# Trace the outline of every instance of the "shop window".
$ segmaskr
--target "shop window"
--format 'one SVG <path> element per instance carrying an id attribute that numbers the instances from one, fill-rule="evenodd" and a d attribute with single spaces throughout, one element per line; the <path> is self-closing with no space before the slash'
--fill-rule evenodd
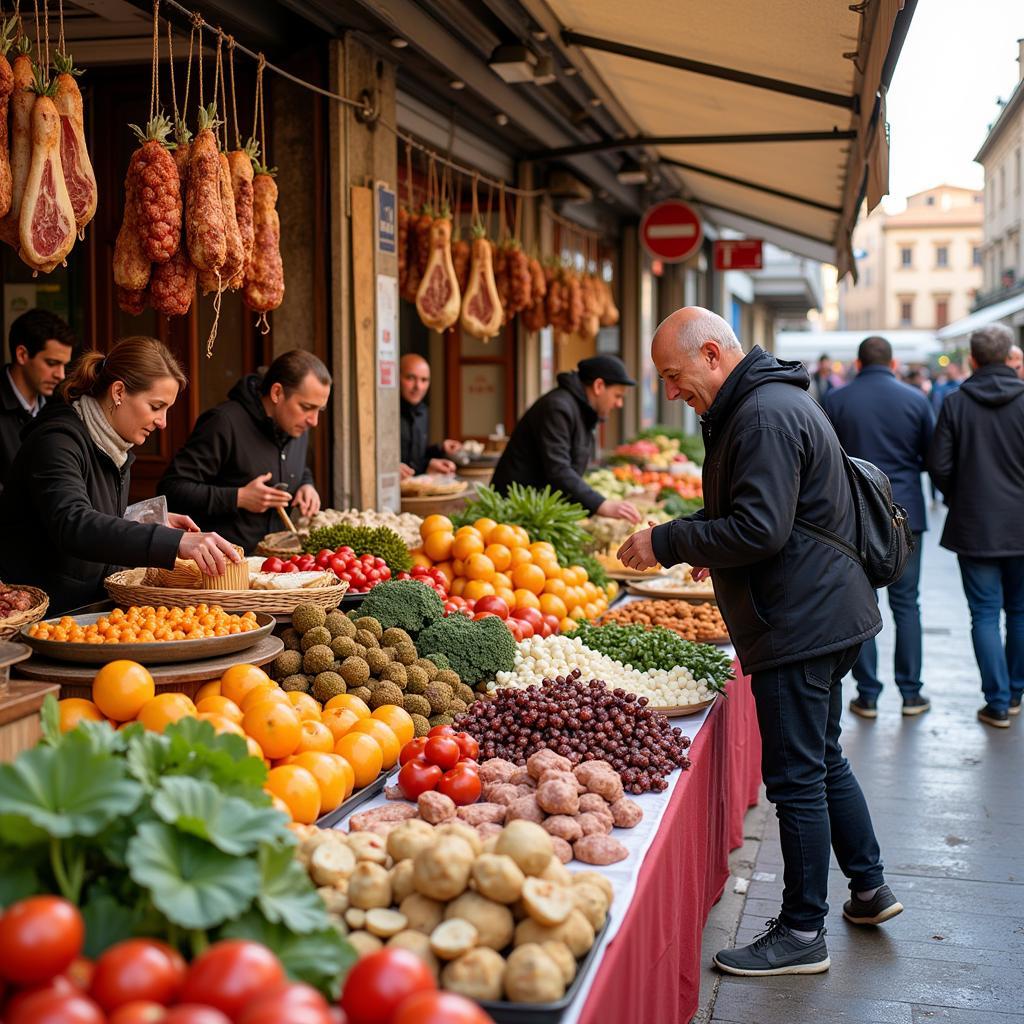
<path id="1" fill-rule="evenodd" d="M 911 326 L 913 321 L 913 298 L 902 298 L 899 300 L 900 308 L 900 327 L 906 327 Z"/>
<path id="2" fill-rule="evenodd" d="M 977 267 L 982 267 L 982 250 L 980 246 L 974 245 L 972 248 L 972 266 Z"/>
<path id="3" fill-rule="evenodd" d="M 949 321 L 949 302 L 948 297 L 941 297 L 935 299 L 935 326 L 937 329 L 946 325 Z"/>
<path id="4" fill-rule="evenodd" d="M 907 269 L 912 268 L 913 262 L 913 252 L 912 247 L 906 246 L 900 248 L 900 267 Z"/>
<path id="5" fill-rule="evenodd" d="M 949 264 L 949 255 L 948 246 L 943 245 L 936 247 L 935 256 L 936 256 L 935 265 L 938 269 L 948 268 Z"/>

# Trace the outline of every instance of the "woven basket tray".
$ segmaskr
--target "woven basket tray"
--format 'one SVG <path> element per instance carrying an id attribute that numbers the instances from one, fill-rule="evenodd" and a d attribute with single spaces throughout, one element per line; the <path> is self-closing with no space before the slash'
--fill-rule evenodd
<path id="1" fill-rule="evenodd" d="M 11 584 L 16 588 L 30 594 L 35 599 L 32 607 L 25 611 L 16 613 L 7 618 L 0 618 L 0 640 L 7 640 L 15 636 L 24 626 L 33 624 L 43 618 L 49 606 L 49 596 L 42 590 L 34 587 Z"/>
<path id="2" fill-rule="evenodd" d="M 257 611 L 275 615 L 290 615 L 299 604 L 315 604 L 329 611 L 339 606 L 349 586 L 340 579 L 325 586 L 290 590 L 240 590 L 234 591 L 183 589 L 147 585 L 150 569 L 130 569 L 113 574 L 104 581 L 108 593 L 113 601 L 121 607 L 150 606 L 184 607 L 201 603 L 216 604 L 231 612 Z"/>
<path id="3" fill-rule="evenodd" d="M 255 549 L 255 554 L 265 558 L 276 557 L 288 559 L 297 554 L 301 554 L 305 551 L 301 542 L 306 538 L 301 538 L 296 549 L 294 539 L 290 546 L 284 542 L 297 536 L 287 531 L 279 531 L 265 536 Z"/>

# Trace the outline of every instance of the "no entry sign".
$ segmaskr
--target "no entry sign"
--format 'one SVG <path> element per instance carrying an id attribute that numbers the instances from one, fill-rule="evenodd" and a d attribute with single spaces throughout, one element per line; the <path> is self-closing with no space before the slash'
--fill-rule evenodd
<path id="1" fill-rule="evenodd" d="M 641 222 L 640 231 L 642 241 L 649 253 L 654 257 L 669 263 L 682 262 L 694 254 L 700 247 L 703 235 L 700 218 L 694 209 L 687 203 L 681 200 L 667 200 L 656 204 L 647 210 Z"/>

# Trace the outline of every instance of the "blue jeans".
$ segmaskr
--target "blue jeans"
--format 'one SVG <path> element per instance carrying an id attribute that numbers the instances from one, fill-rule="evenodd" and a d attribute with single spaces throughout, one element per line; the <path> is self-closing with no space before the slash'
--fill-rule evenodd
<path id="1" fill-rule="evenodd" d="M 1024 690 L 1024 556 L 997 558 L 972 558 L 960 554 L 958 558 L 965 593 L 970 609 L 972 624 L 971 635 L 986 701 L 994 710 L 1007 711 L 1011 698 L 1018 698 Z M 1004 646 L 1000 628 L 1000 614 L 1004 609 L 1006 616 L 1006 638 Z"/>
<path id="2" fill-rule="evenodd" d="M 918 695 L 922 687 L 921 675 L 922 665 L 922 632 L 919 599 L 919 585 L 921 569 L 922 532 L 914 532 L 914 549 L 909 558 L 902 576 L 887 589 L 889 604 L 894 620 L 896 636 L 894 666 L 895 683 L 904 699 Z M 871 638 L 863 643 L 858 659 L 852 671 L 861 698 L 875 702 L 884 687 L 878 677 L 876 638 Z"/>

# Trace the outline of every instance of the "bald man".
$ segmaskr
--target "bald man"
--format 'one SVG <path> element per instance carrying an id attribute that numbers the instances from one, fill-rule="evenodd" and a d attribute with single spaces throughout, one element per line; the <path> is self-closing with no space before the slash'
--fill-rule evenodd
<path id="1" fill-rule="evenodd" d="M 822 972 L 831 966 L 824 936 L 831 845 L 852 889 L 843 914 L 853 924 L 876 925 L 903 910 L 884 880 L 879 850 L 864 796 L 839 746 L 842 679 L 854 663 L 862 643 L 882 628 L 877 603 L 862 566 L 827 540 L 830 534 L 853 546 L 857 523 L 843 452 L 827 417 L 809 394 L 810 378 L 801 363 L 780 361 L 757 347 L 745 355 L 729 324 L 709 310 L 693 307 L 678 310 L 659 326 L 651 354 L 670 400 L 683 400 L 701 416 L 706 455 L 703 471 L 704 509 L 694 515 L 633 535 L 618 552 L 624 564 L 638 569 L 684 562 L 711 569 L 717 600 L 754 693 L 762 742 L 762 772 L 769 800 L 777 807 L 784 864 L 784 889 L 781 914 L 755 943 L 716 954 L 715 964 L 726 973 L 748 976 Z"/>
<path id="2" fill-rule="evenodd" d="M 429 445 L 429 409 L 425 400 L 429 390 L 431 372 L 429 364 L 423 357 L 413 353 L 408 353 L 402 357 L 400 364 L 401 420 L 401 474 L 403 479 L 422 473 L 441 474 L 453 474 L 456 468 L 450 457 L 463 448 L 461 442 L 447 438 L 441 446 Z"/>

